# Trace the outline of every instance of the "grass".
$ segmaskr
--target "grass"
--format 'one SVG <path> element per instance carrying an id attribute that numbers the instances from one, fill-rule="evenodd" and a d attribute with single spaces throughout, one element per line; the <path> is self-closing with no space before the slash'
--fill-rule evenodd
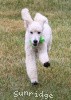
<path id="1" fill-rule="evenodd" d="M 46 100 L 44 99 L 51 100 L 71 100 L 71 0 L 21 0 L 0 0 L 0 100 Z M 25 61 L 24 43 L 23 41 L 25 32 L 23 23 L 21 19 L 21 15 L 20 12 L 22 8 L 27 7 L 30 9 L 32 16 L 34 16 L 36 12 L 40 12 L 46 16 L 48 17 L 50 25 L 51 25 L 53 32 L 53 41 L 52 48 L 49 54 L 50 55 L 51 63 L 51 67 L 47 69 L 44 68 L 39 62 L 37 63 L 38 67 L 38 72 L 39 80 L 40 84 L 37 86 L 31 86 L 31 85 L 28 78 L 26 73 L 24 59 Z M 21 91 L 19 92 L 26 91 L 40 94 L 43 90 L 44 94 L 44 97 L 35 97 L 35 94 L 30 96 L 22 96 L 14 97 L 14 94 L 12 94 L 16 91 Z M 53 98 L 52 99 L 48 98 L 45 97 L 45 94 L 53 94 Z"/>

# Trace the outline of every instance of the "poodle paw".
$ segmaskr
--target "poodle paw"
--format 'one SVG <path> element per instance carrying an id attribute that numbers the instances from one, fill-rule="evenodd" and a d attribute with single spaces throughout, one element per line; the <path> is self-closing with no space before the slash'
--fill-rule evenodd
<path id="1" fill-rule="evenodd" d="M 50 66 L 50 62 L 45 62 L 44 65 L 44 67 L 49 67 Z"/>
<path id="2" fill-rule="evenodd" d="M 31 84 L 33 85 L 38 85 L 38 81 L 37 83 L 36 81 Z"/>

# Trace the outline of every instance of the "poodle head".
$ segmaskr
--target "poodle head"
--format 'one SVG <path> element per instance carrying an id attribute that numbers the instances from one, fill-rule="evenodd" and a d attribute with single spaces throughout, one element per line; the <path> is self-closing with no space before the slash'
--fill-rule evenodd
<path id="1" fill-rule="evenodd" d="M 38 13 L 36 14 L 34 20 L 32 19 L 28 9 L 26 8 L 24 9 L 22 9 L 21 14 L 22 14 L 22 18 L 24 21 L 25 27 L 27 32 L 29 36 L 29 39 L 34 46 L 37 46 L 40 42 L 40 37 L 42 36 L 43 30 L 43 25 L 45 21 L 44 19 L 46 18 L 42 17 L 44 16 Z"/>
<path id="2" fill-rule="evenodd" d="M 35 46 L 37 46 L 38 45 L 40 41 L 40 36 L 41 38 L 43 29 L 40 23 L 35 21 L 33 21 L 28 27 L 27 31 L 28 31 L 29 36 L 31 43 Z"/>

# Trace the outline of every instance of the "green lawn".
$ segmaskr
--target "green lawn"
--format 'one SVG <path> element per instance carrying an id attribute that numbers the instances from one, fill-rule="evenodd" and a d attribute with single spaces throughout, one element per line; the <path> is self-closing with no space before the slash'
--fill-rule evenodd
<path id="1" fill-rule="evenodd" d="M 0 0 L 0 100 L 71 100 L 71 0 Z M 39 82 L 41 83 L 37 86 L 32 86 L 27 76 L 25 68 L 25 61 L 24 42 L 24 36 L 25 32 L 23 22 L 21 19 L 21 15 L 20 13 L 22 8 L 25 8 L 23 7 L 27 7 L 29 8 L 32 15 L 33 16 L 34 16 L 36 12 L 40 12 L 47 17 L 48 17 L 50 26 L 52 27 L 53 33 L 53 39 L 52 48 L 49 54 L 50 56 L 51 63 L 51 67 L 47 69 L 43 67 L 40 63 L 41 62 L 37 62 L 38 70 Z M 31 92 L 34 94 L 29 96 L 27 95 L 22 96 L 22 92 L 24 93 L 24 91 Z M 48 97 L 47 93 L 48 95 L 52 94 L 53 96 L 53 98 Z M 43 96 L 40 97 L 39 95 L 42 91 L 43 92 Z M 21 93 L 21 94 L 18 94 L 18 92 Z M 16 95 L 15 93 L 16 90 Z"/>

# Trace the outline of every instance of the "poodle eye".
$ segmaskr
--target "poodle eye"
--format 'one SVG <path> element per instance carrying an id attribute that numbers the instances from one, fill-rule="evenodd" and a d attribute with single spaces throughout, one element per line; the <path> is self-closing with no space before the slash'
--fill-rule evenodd
<path id="1" fill-rule="evenodd" d="M 32 34 L 33 34 L 33 32 L 29 32 Z"/>
<path id="2" fill-rule="evenodd" d="M 41 32 L 38 32 L 39 35 Z"/>

